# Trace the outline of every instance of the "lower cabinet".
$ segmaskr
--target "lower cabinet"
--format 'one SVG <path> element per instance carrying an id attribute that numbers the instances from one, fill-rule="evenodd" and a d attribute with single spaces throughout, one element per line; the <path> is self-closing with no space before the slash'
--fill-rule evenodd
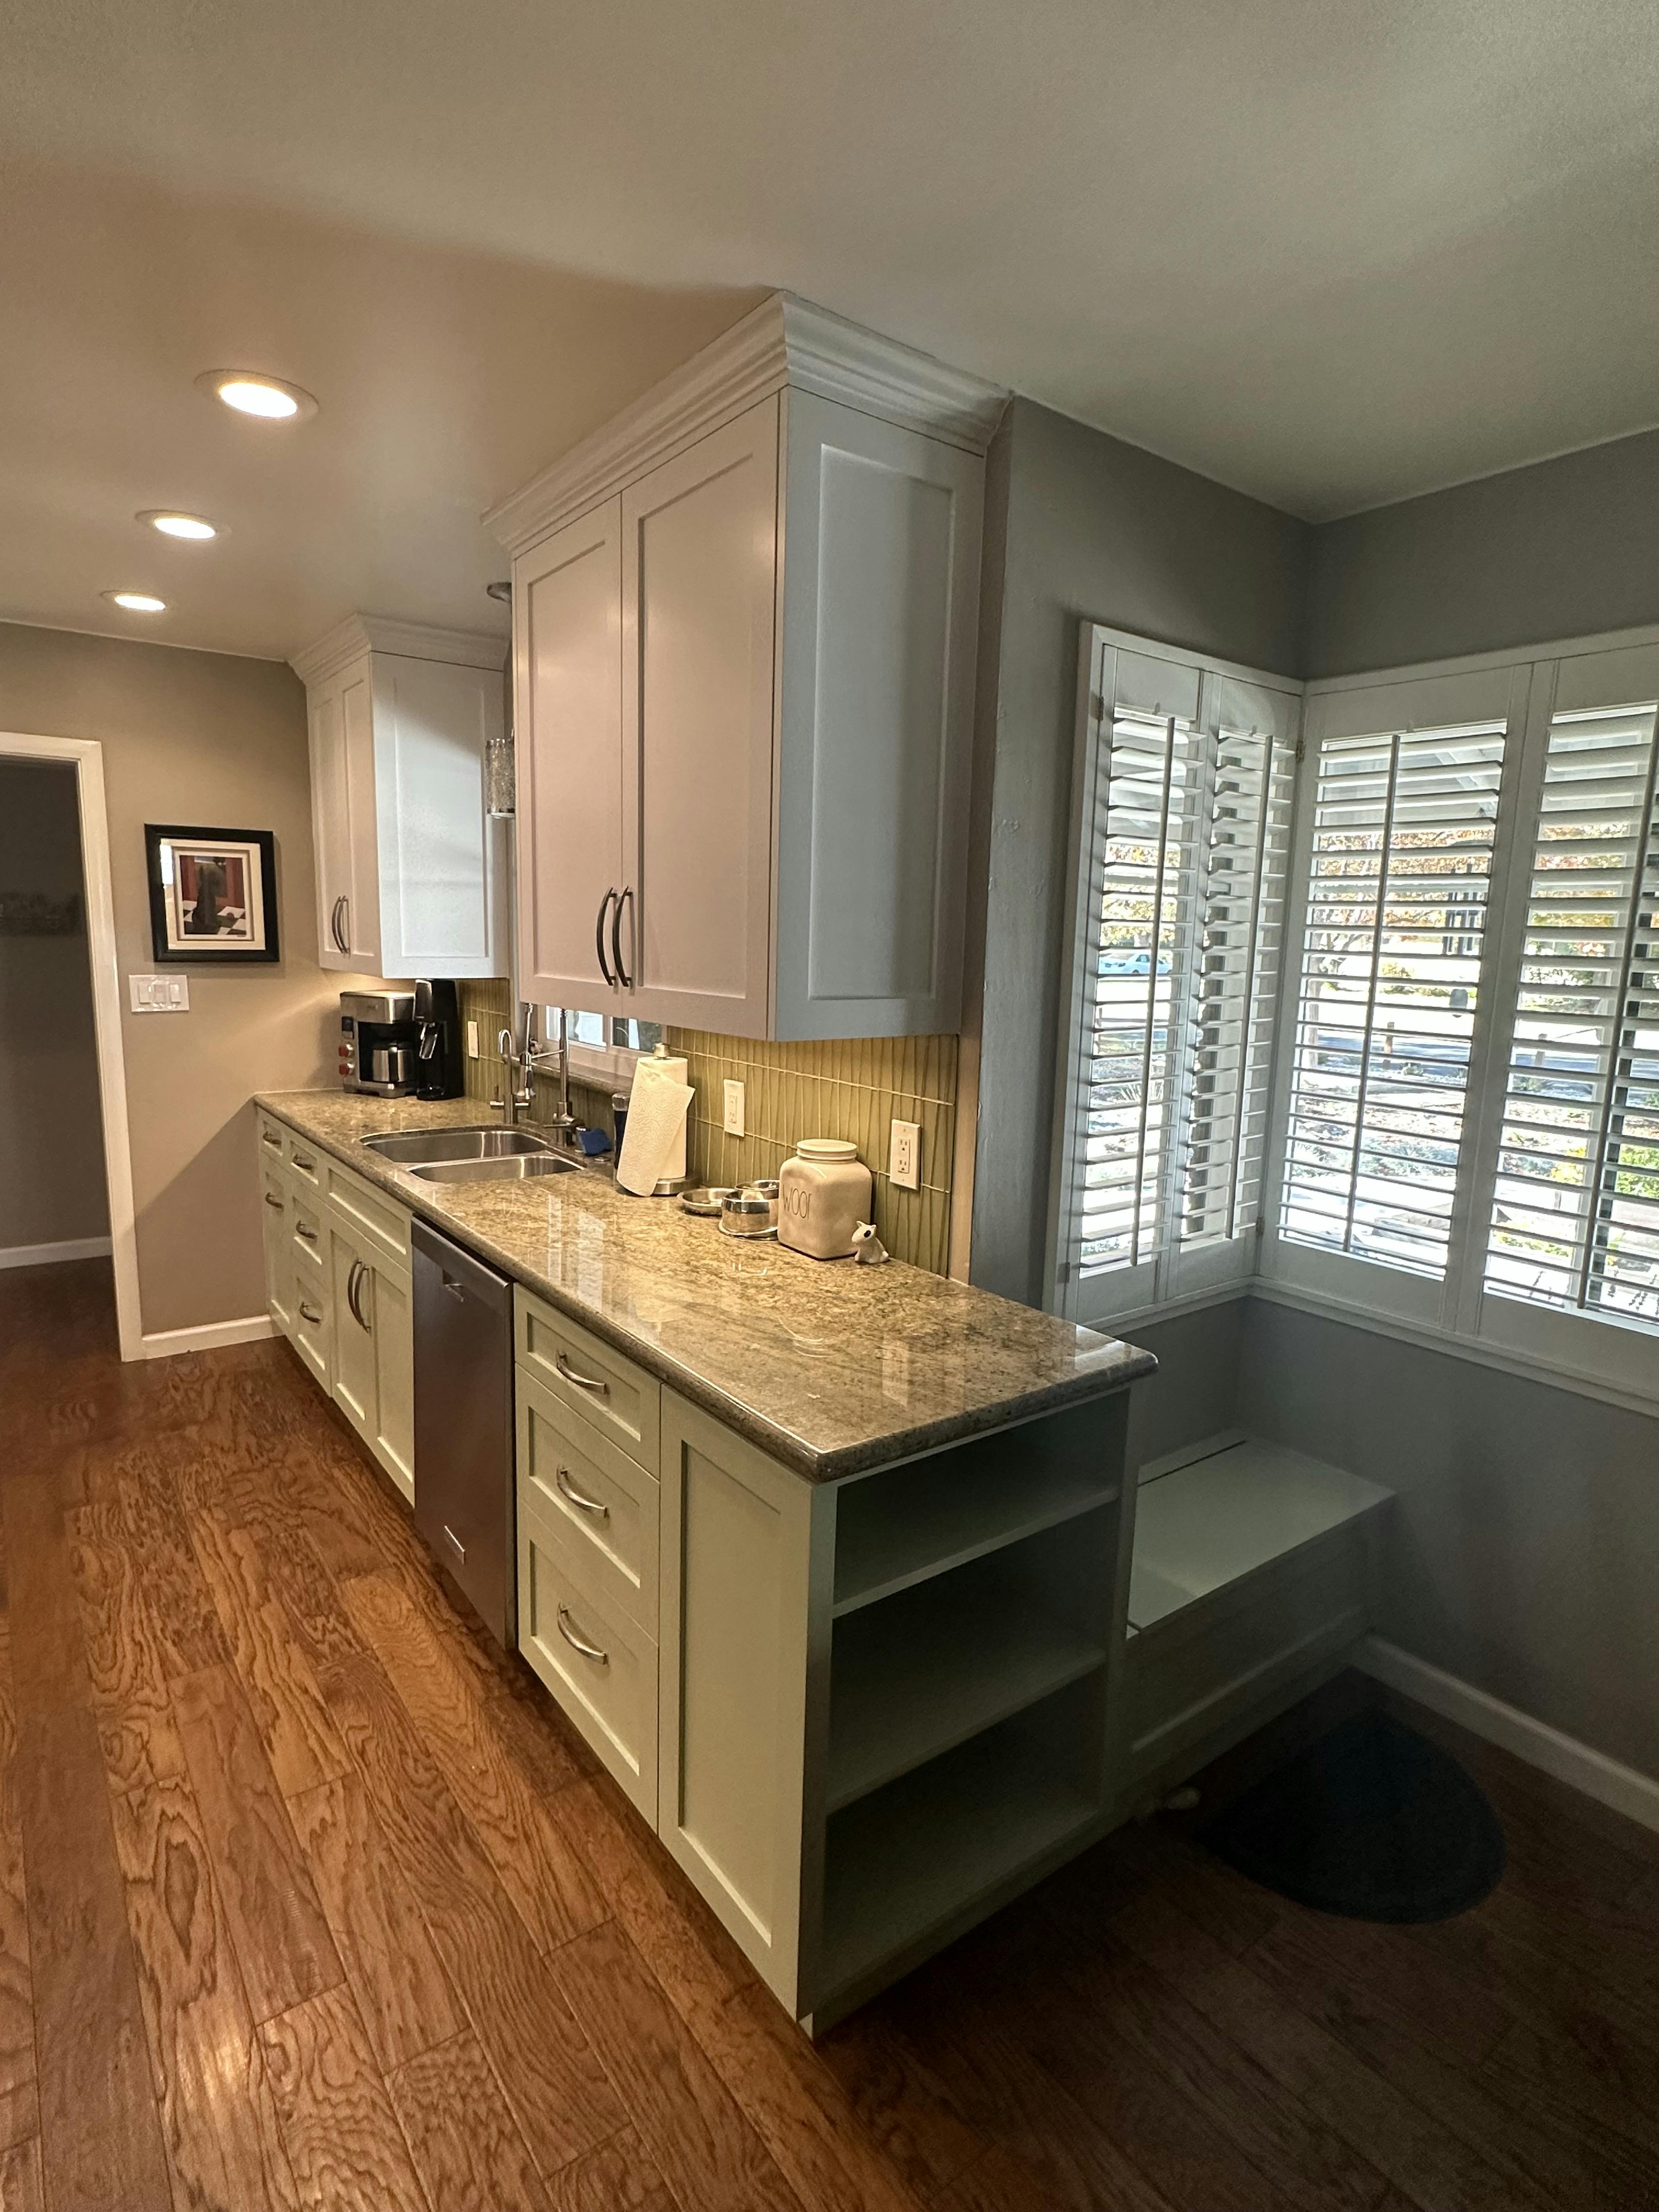
<path id="1" fill-rule="evenodd" d="M 352 1425 L 410 1504 L 414 1494 L 413 1320 L 410 1276 L 368 1249 L 361 1237 L 331 1219 L 329 1231 L 331 1304 L 335 1319 L 333 1396 Z"/>
<path id="2" fill-rule="evenodd" d="M 413 1316 L 409 1258 L 410 1214 L 268 1114 L 256 1114 L 267 1310 L 325 1391 L 333 1397 L 406 1499 L 412 1503 L 414 1485 Z"/>

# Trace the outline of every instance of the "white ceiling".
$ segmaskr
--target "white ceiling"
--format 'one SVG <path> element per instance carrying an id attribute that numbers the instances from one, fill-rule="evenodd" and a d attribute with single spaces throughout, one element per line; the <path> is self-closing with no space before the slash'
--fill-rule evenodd
<path id="1" fill-rule="evenodd" d="M 481 586 L 501 565 L 477 515 L 780 284 L 1302 514 L 1322 518 L 1626 432 L 1659 420 L 1659 172 L 1653 133 L 1659 50 L 1650 0 L 1377 0 L 1364 9 L 1320 0 L 8 0 L 0 55 L 0 614 L 283 655 L 353 608 L 483 628 L 500 618 Z M 276 430 L 234 419 L 192 389 L 199 370 L 263 367 L 316 392 L 316 420 Z M 161 544 L 131 517 L 162 503 L 206 511 L 231 533 L 207 549 Z M 118 615 L 97 593 L 133 585 L 170 599 L 158 622 Z"/>

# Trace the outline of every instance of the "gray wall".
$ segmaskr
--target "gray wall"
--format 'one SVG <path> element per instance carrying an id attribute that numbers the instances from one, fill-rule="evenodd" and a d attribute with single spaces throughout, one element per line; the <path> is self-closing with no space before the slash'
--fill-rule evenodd
<path id="1" fill-rule="evenodd" d="M 969 921 L 981 943 L 970 958 L 969 1023 L 980 1037 L 977 1152 L 974 1182 L 971 1280 L 1025 1303 L 1041 1304 L 1067 867 L 1079 621 L 1091 619 L 1275 672 L 1297 672 L 1310 528 L 1274 509 L 1021 398 L 1003 423 L 989 471 L 985 611 L 997 639 L 994 666 L 981 671 L 975 798 L 975 876 L 983 886 L 983 908 Z"/>
<path id="2" fill-rule="evenodd" d="M 73 897 L 80 902 L 77 926 L 65 935 L 0 933 L 0 1251 L 107 1237 L 108 1217 L 76 780 L 72 768 L 0 757 L 0 895 L 33 894 L 56 902 Z"/>
<path id="3" fill-rule="evenodd" d="M 1659 1420 L 1466 1360 L 1252 1297 L 1243 1306 L 1238 1425 L 1394 1487 L 1401 1502 L 1384 1546 L 1378 1632 L 1419 1656 L 1640 1771 L 1659 1771 Z"/>
<path id="4" fill-rule="evenodd" d="M 1314 678 L 1528 645 L 1659 622 L 1659 430 L 1637 435 L 1321 526 L 1314 532 L 1302 672 Z"/>

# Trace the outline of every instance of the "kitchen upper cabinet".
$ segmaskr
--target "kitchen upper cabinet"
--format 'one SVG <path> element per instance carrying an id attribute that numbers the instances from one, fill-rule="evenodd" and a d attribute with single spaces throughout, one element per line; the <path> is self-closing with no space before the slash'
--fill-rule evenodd
<path id="1" fill-rule="evenodd" d="M 614 498 L 541 543 L 515 567 L 515 726 L 538 736 L 517 749 L 518 915 L 521 990 L 535 1002 L 596 1009 L 609 1003 L 615 988 L 609 940 L 623 876 L 621 501 Z"/>
<path id="2" fill-rule="evenodd" d="M 781 296 L 773 300 L 491 517 L 514 555 L 521 957 L 527 994 L 614 1014 L 779 1040 L 930 1033 L 958 1027 L 985 449 L 1004 395 Z"/>
<path id="3" fill-rule="evenodd" d="M 503 729 L 502 645 L 497 639 L 354 617 L 292 663 L 307 685 L 320 965 L 337 971 L 379 975 L 493 976 L 506 965 L 501 828 L 485 813 L 485 748 Z"/>

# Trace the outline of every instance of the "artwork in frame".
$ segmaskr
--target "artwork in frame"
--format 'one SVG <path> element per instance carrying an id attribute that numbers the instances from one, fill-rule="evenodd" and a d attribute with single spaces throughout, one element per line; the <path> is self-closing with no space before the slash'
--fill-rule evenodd
<path id="1" fill-rule="evenodd" d="M 159 963 L 275 963 L 280 958 L 273 833 L 268 831 L 146 824 L 145 837 L 152 924 L 152 957 Z"/>

